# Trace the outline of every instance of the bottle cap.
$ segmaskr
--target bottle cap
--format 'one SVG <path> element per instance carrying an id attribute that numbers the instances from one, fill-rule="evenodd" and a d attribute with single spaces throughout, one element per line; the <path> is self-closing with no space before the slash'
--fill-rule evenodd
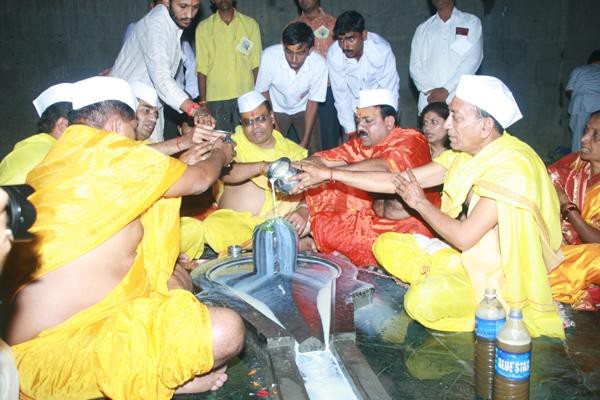
<path id="1" fill-rule="evenodd" d="M 486 288 L 484 293 L 485 297 L 489 298 L 493 298 L 496 297 L 496 290 L 493 288 Z"/>
<path id="2" fill-rule="evenodd" d="M 509 314 L 509 318 L 515 320 L 520 320 L 523 318 L 522 311 L 521 309 L 517 308 L 511 308 Z"/>

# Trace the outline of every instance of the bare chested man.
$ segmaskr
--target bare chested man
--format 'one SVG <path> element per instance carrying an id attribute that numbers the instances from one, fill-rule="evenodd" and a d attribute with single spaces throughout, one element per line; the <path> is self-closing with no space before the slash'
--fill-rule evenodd
<path id="1" fill-rule="evenodd" d="M 397 112 L 393 94 L 386 89 L 362 90 L 359 95 L 359 104 L 355 114 L 358 136 L 335 148 L 314 154 L 309 160 L 327 168 L 332 175 L 327 177 L 328 183 L 306 193 L 306 202 L 308 209 L 298 210 L 294 215 L 310 213 L 310 231 L 319 251 L 326 253 L 338 252 L 347 257 L 357 266 L 375 265 L 376 261 L 371 252 L 372 245 L 379 234 L 389 231 L 419 233 L 431 236 L 430 232 L 423 221 L 405 210 L 398 198 L 394 196 L 375 195 L 335 182 L 334 169 L 353 171 L 397 171 L 431 162 L 428 144 L 422 134 L 414 129 L 403 129 L 397 125 Z"/>
<path id="2" fill-rule="evenodd" d="M 31 398 L 171 398 L 173 394 L 217 390 L 228 379 L 221 366 L 240 351 L 243 344 L 244 327 L 239 316 L 231 310 L 205 306 L 173 279 L 169 279 L 178 253 L 177 233 L 180 196 L 200 193 L 209 188 L 234 155 L 233 146 L 218 140 L 207 160 L 188 166 L 135 142 L 135 99 L 128 84 L 117 78 L 95 77 L 76 83 L 69 128 L 44 161 L 29 176 L 29 182 L 37 191 L 30 199 L 38 211 L 38 218 L 31 230 L 37 237 L 35 249 L 40 262 L 32 281 L 21 289 L 16 296 L 14 313 L 8 329 L 7 339 L 13 346 L 21 380 L 21 391 Z M 185 155 L 189 161 L 194 159 L 194 148 Z"/>
<path id="3" fill-rule="evenodd" d="M 308 151 L 285 137 L 274 128 L 274 117 L 270 104 L 261 93 L 253 91 L 238 97 L 238 105 L 241 125 L 237 127 L 231 139 L 237 144 L 235 162 L 222 174 L 217 197 L 218 210 L 214 211 L 201 222 L 195 219 L 186 218 L 182 219 L 182 250 L 191 258 L 200 257 L 205 243 L 218 253 L 226 251 L 228 246 L 236 244 L 250 246 L 254 227 L 266 219 L 274 216 L 272 192 L 265 174 L 271 162 L 285 156 L 293 160 L 305 159 Z M 300 196 L 285 197 L 278 194 L 276 216 L 285 216 L 297 206 Z"/>

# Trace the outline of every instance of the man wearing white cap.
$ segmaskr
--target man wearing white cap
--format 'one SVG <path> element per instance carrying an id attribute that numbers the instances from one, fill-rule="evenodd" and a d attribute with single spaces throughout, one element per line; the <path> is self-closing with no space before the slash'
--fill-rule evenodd
<path id="1" fill-rule="evenodd" d="M 184 112 L 193 117 L 199 119 L 206 117 L 208 113 L 207 109 L 194 102 L 186 92 L 178 86 L 175 77 L 180 66 L 182 57 L 182 51 L 180 41 L 183 30 L 189 27 L 198 12 L 200 5 L 200 0 L 170 0 L 164 4 L 157 5 L 143 18 L 137 22 L 132 32 L 123 45 L 111 71 L 109 75 L 130 81 L 140 81 L 154 87 L 162 101 L 178 112 Z M 164 117 L 161 108 L 155 130 L 151 137 L 151 142 L 159 142 L 163 140 Z"/>
<path id="2" fill-rule="evenodd" d="M 235 162 L 223 173 L 215 191 L 217 195 L 217 203 L 211 213 L 202 221 L 192 218 L 182 218 L 182 250 L 191 258 L 197 258 L 202 254 L 205 243 L 218 253 L 224 253 L 229 245 L 241 245 L 250 248 L 253 230 L 255 226 L 275 216 L 272 191 L 265 173 L 272 162 L 286 156 L 292 160 L 300 160 L 306 158 L 307 150 L 285 137 L 278 131 L 274 129 L 274 116 L 270 104 L 262 94 L 256 91 L 251 91 L 239 97 L 237 101 L 240 114 L 240 122 L 231 138 L 236 144 Z M 276 216 L 285 216 L 298 205 L 300 197 L 277 194 Z"/>
<path id="3" fill-rule="evenodd" d="M 447 331 L 472 331 L 474 327 L 474 312 L 486 288 L 494 288 L 498 297 L 505 307 L 522 308 L 525 322 L 532 336 L 544 335 L 564 338 L 563 325 L 557 309 L 553 304 L 547 274 L 561 262 L 560 246 L 562 237 L 560 228 L 558 199 L 543 162 L 527 144 L 512 136 L 504 130 L 523 117 L 511 92 L 499 79 L 488 76 L 462 75 L 456 94 L 450 105 L 450 117 L 445 121 L 453 151 L 447 151 L 430 164 L 399 174 L 361 174 L 335 173 L 335 179 L 371 191 L 399 194 L 407 205 L 420 215 L 439 235 L 460 252 L 448 248 L 431 258 L 424 252 L 401 252 L 411 240 L 396 234 L 383 234 L 372 247 L 378 260 L 389 272 L 412 284 L 404 298 L 405 308 L 409 315 L 427 327 Z M 424 197 L 421 187 L 433 187 L 444 184 L 441 211 Z M 414 268 L 417 263 L 429 265 L 426 272 L 414 274 Z M 464 206 L 468 207 L 465 218 L 457 219 Z"/>
<path id="4" fill-rule="evenodd" d="M 133 81 L 129 83 L 138 101 L 138 106 L 136 110 L 136 118 L 138 123 L 136 129 L 136 140 L 144 141 L 149 138 L 154 130 L 157 121 L 159 109 L 161 106 L 156 90 L 151 86 L 138 81 Z"/>
<path id="5" fill-rule="evenodd" d="M 319 251 L 326 253 L 338 252 L 349 258 L 355 265 L 362 266 L 372 265 L 376 263 L 371 250 L 373 243 L 380 234 L 386 232 L 401 232 L 418 233 L 431 237 L 432 233 L 421 219 L 408 213 L 397 199 L 389 196 L 375 198 L 368 193 L 337 182 L 335 174 L 339 171 L 380 171 L 397 172 L 429 163 L 431 158 L 427 141 L 421 133 L 413 129 L 404 129 L 396 125 L 397 121 L 396 100 L 392 93 L 385 89 L 361 90 L 355 116 L 357 122 L 358 136 L 333 149 L 320 152 L 309 158 L 317 165 L 321 165 L 321 181 L 329 182 L 306 193 L 306 203 L 310 217 L 311 234 Z M 439 196 L 432 191 L 426 195 L 431 201 L 439 203 Z M 297 211 L 306 214 L 306 209 Z M 309 162 L 303 161 L 301 165 Z"/>
<path id="6" fill-rule="evenodd" d="M 196 158 L 208 153 L 212 147 L 212 142 L 220 136 L 212 132 L 212 130 L 205 126 L 194 126 L 193 121 L 191 123 L 192 128 L 188 129 L 175 138 L 155 143 L 148 143 L 148 139 L 153 132 L 158 116 L 158 111 L 162 106 L 159 100 L 156 90 L 150 86 L 138 81 L 132 81 L 130 85 L 137 99 L 138 103 L 136 114 L 137 126 L 135 130 L 135 140 L 143 142 L 152 148 L 166 155 L 173 155 L 189 149 L 194 145 L 198 151 L 194 156 Z"/>
<path id="7" fill-rule="evenodd" d="M 171 399 L 175 392 L 195 392 L 219 388 L 227 378 L 222 370 L 211 372 L 240 350 L 243 343 L 243 324 L 237 314 L 227 309 L 207 307 L 198 301 L 179 280 L 185 277 L 180 268 L 174 268 L 179 251 L 179 196 L 203 192 L 210 186 L 233 157 L 233 146 L 217 141 L 208 160 L 188 166 L 135 141 L 135 117 L 136 99 L 129 85 L 118 78 L 95 77 L 75 83 L 73 87 L 73 112 L 69 115 L 70 125 L 42 163 L 29 174 L 27 182 L 37 190 L 30 198 L 37 211 L 37 219 L 30 231 L 37 237 L 33 249 L 38 261 L 31 284 L 23 285 L 15 299 L 15 310 L 8 327 L 7 338 L 13 349 L 19 370 L 22 392 L 27 398 L 48 399 L 74 398 Z"/>
<path id="8" fill-rule="evenodd" d="M 68 124 L 67 116 L 71 108 L 71 83 L 62 83 L 50 87 L 40 94 L 33 102 L 39 117 L 37 124 L 37 134 L 29 137 L 17 143 L 14 148 L 0 163 L 0 185 L 23 184 L 28 174 L 37 164 L 39 164 L 50 150 L 58 138 L 62 135 Z"/>

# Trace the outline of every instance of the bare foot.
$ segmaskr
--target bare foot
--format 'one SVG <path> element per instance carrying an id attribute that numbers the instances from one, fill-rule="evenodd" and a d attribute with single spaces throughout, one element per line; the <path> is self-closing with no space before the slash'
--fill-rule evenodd
<path id="1" fill-rule="evenodd" d="M 302 252 L 309 251 L 318 252 L 317 247 L 315 242 L 312 238 L 307 236 L 300 239 L 298 243 L 298 251 Z"/>
<path id="2" fill-rule="evenodd" d="M 178 388 L 175 392 L 175 394 L 184 394 L 205 392 L 210 390 L 215 391 L 219 389 L 224 385 L 228 378 L 226 372 L 226 366 L 224 366 L 207 374 L 197 377 Z"/>

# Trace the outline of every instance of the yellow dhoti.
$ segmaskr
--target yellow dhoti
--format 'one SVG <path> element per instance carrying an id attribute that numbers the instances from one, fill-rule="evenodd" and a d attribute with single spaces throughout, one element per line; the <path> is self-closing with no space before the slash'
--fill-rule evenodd
<path id="1" fill-rule="evenodd" d="M 251 243 L 254 227 L 269 218 L 277 216 L 283 216 L 295 209 L 300 199 L 299 196 L 286 196 L 276 192 L 277 206 L 277 215 L 275 215 L 272 192 L 266 176 L 261 175 L 250 179 L 256 186 L 264 191 L 264 202 L 258 215 L 253 215 L 249 212 L 242 212 L 230 209 L 218 209 L 207 216 L 204 220 L 200 221 L 194 218 L 182 217 L 181 222 L 181 251 L 192 259 L 199 258 L 202 254 L 206 243 L 219 254 L 225 254 L 229 245 L 240 245 L 245 248 L 251 248 Z M 283 157 L 287 157 L 294 161 L 306 158 L 307 150 L 286 138 L 274 129 L 273 134 L 276 142 L 274 147 L 270 149 L 264 149 L 248 141 L 241 127 L 237 126 L 235 134 L 231 136 L 236 143 L 236 162 L 245 163 L 264 161 L 271 162 Z M 217 182 L 217 201 L 223 192 L 223 182 Z"/>
<path id="2" fill-rule="evenodd" d="M 435 161 L 447 168 L 441 210 L 452 217 L 457 217 L 470 192 L 469 214 L 482 196 L 496 201 L 498 225 L 486 234 L 475 246 L 449 261 L 437 262 L 425 259 L 416 251 L 409 252 L 397 262 L 392 259 L 399 254 L 394 252 L 394 242 L 399 234 L 385 234 L 374 244 L 374 252 L 379 262 L 393 273 L 398 262 L 404 263 L 403 269 L 422 268 L 424 262 L 429 272 L 412 284 L 405 297 L 405 309 L 414 319 L 434 329 L 457 331 L 471 331 L 474 327 L 474 313 L 476 305 L 482 298 L 484 290 L 489 287 L 496 288 L 499 299 L 506 307 L 521 308 L 529 331 L 533 337 L 543 335 L 564 338 L 562 321 L 553 303 L 547 274 L 563 260 L 559 251 L 561 235 L 558 200 L 543 163 L 530 147 L 505 132 L 502 137 L 488 145 L 473 158 L 463 153 L 447 152 Z M 403 280 L 408 276 L 414 280 L 415 275 L 398 276 Z"/>
<path id="3" fill-rule="evenodd" d="M 138 217 L 145 229 L 134 262 L 125 278 L 100 302 L 76 314 L 57 326 L 44 330 L 36 337 L 13 347 L 21 381 L 21 390 L 25 396 L 37 399 L 75 399 L 107 397 L 113 399 L 170 399 L 175 389 L 197 375 L 208 372 L 213 366 L 210 317 L 207 308 L 190 293 L 182 290 L 168 290 L 167 281 L 172 273 L 179 247 L 179 198 L 161 198 L 185 170 L 185 165 L 143 145 L 118 135 L 75 124 L 68 128 L 43 162 L 29 174 L 28 181 L 37 191 L 30 198 L 38 211 L 38 217 L 31 230 L 37 238 L 35 249 L 41 263 L 33 279 L 40 277 L 80 257 L 108 239 Z"/>
<path id="4" fill-rule="evenodd" d="M 388 272 L 403 281 L 412 285 L 404 297 L 405 310 L 409 316 L 429 328 L 444 331 L 472 331 L 474 326 L 474 316 L 476 305 L 476 296 L 468 275 L 461 263 L 461 253 L 447 246 L 436 245 L 439 240 L 422 237 L 418 244 L 415 235 L 390 232 L 379 236 L 373 246 L 373 251 L 379 263 L 385 267 Z M 433 244 L 427 248 L 423 245 L 429 243 Z"/>

